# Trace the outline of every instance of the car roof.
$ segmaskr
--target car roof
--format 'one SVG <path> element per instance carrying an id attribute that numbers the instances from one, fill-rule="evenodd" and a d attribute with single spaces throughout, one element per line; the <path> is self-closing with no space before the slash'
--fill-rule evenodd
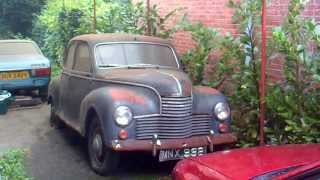
<path id="1" fill-rule="evenodd" d="M 256 176 L 261 175 L 268 172 L 290 167 L 309 164 L 319 159 L 320 155 L 320 144 L 302 144 L 300 145 L 293 145 L 271 146 L 267 146 L 251 148 L 236 149 L 232 150 L 223 151 L 202 156 L 189 159 L 185 161 L 190 161 L 197 162 L 232 179 L 249 179 Z"/>
<path id="2" fill-rule="evenodd" d="M 14 39 L 8 39 L 6 40 L 0 40 L 0 43 L 34 43 L 34 41 L 28 40 Z"/>
<path id="3" fill-rule="evenodd" d="M 109 33 L 111 34 L 87 34 L 74 37 L 71 41 L 84 41 L 88 43 L 89 45 L 94 46 L 97 44 L 103 43 L 114 42 L 146 42 L 157 43 L 162 44 L 171 45 L 170 41 L 156 37 L 147 36 L 130 34 L 122 34 L 114 33 L 116 34 Z"/>

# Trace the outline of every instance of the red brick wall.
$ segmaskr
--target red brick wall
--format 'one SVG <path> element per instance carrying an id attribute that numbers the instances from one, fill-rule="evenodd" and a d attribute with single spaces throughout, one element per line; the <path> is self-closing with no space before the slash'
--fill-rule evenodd
<path id="1" fill-rule="evenodd" d="M 231 9 L 225 7 L 228 0 L 151 0 L 152 3 L 156 3 L 161 9 L 161 13 L 165 13 L 175 8 L 182 7 L 187 9 L 183 10 L 188 14 L 188 19 L 194 22 L 200 21 L 206 25 L 212 27 L 219 29 L 222 32 L 229 32 L 236 33 L 236 25 L 232 24 L 231 19 L 233 13 Z M 173 41 L 178 52 L 183 53 L 187 51 L 188 49 L 194 47 L 190 36 L 183 32 L 178 32 L 174 37 Z M 173 22 L 177 20 L 174 18 Z"/>
<path id="2" fill-rule="evenodd" d="M 237 26 L 232 23 L 231 19 L 233 15 L 233 11 L 227 7 L 228 0 L 150 0 L 152 4 L 157 4 L 162 14 L 166 13 L 173 9 L 181 7 L 186 8 L 185 11 L 188 15 L 189 20 L 193 22 L 200 21 L 206 25 L 217 29 L 224 33 L 229 32 L 236 35 L 236 30 Z M 287 13 L 287 8 L 289 0 L 271 0 L 267 12 L 268 13 L 267 20 L 268 29 L 271 30 L 273 27 L 281 24 L 281 22 Z M 190 35 L 184 32 L 179 32 L 174 35 L 173 42 L 179 54 L 183 54 L 194 45 Z M 314 18 L 318 21 L 320 21 L 320 0 L 310 0 L 303 14 L 305 16 Z M 281 77 L 283 64 L 280 60 L 274 60 L 270 61 L 269 70 L 271 79 L 277 80 Z M 177 19 L 171 19 L 167 26 L 172 26 L 173 23 L 177 21 Z"/>
<path id="3" fill-rule="evenodd" d="M 193 22 L 201 21 L 203 23 L 208 26 L 218 29 L 223 33 L 228 32 L 235 34 L 236 32 L 236 25 L 232 24 L 231 19 L 233 12 L 230 8 L 226 7 L 229 0 L 150 0 L 152 4 L 157 4 L 160 9 L 161 13 L 164 14 L 176 8 L 181 7 L 186 8 L 185 11 L 188 15 L 188 18 Z M 269 29 L 280 24 L 283 18 L 287 13 L 287 8 L 289 0 L 272 0 L 268 7 L 268 13 L 267 22 Z M 183 53 L 188 49 L 192 47 L 192 41 L 190 41 L 190 36 L 186 35 L 182 32 L 180 32 L 175 35 L 174 39 L 174 43 L 179 53 Z M 310 0 L 303 14 L 307 17 L 312 17 L 319 21 L 320 21 L 320 0 Z M 175 23 L 176 19 L 170 21 Z M 168 22 L 169 26 L 172 23 Z"/>

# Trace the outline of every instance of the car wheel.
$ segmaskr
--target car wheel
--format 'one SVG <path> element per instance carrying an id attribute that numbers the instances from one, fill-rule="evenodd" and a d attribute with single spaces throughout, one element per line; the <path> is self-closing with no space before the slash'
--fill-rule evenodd
<path id="1" fill-rule="evenodd" d="M 90 124 L 88 135 L 88 142 L 87 140 L 88 151 L 91 168 L 97 173 L 101 175 L 109 175 L 114 172 L 117 168 L 119 163 L 119 157 L 118 153 L 115 152 L 105 146 L 105 142 L 101 127 L 99 121 L 97 117 L 95 117 Z"/>
<path id="2" fill-rule="evenodd" d="M 42 102 L 46 102 L 48 98 L 48 86 L 46 86 L 39 89 L 39 95 L 42 101 Z"/>
<path id="3" fill-rule="evenodd" d="M 64 128 L 65 126 L 65 125 L 57 115 L 56 113 L 55 106 L 53 102 L 51 102 L 50 111 L 50 124 L 51 126 L 56 128 L 59 129 Z"/>

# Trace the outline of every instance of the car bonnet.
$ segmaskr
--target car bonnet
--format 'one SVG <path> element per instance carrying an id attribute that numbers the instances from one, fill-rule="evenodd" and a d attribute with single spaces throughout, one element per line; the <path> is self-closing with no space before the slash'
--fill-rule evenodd
<path id="1" fill-rule="evenodd" d="M 316 160 L 319 160 L 320 156 L 320 144 L 311 144 L 307 145 L 295 145 L 273 146 L 269 146 L 253 148 L 248 148 L 224 151 L 206 155 L 204 156 L 193 158 L 191 159 L 214 170 L 223 174 L 232 179 L 249 179 L 254 177 L 260 175 L 273 171 L 289 167 L 305 165 Z"/>

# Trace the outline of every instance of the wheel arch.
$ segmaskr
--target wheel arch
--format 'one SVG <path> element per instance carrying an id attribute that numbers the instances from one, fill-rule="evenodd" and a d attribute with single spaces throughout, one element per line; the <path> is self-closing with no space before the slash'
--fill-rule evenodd
<path id="1" fill-rule="evenodd" d="M 53 100 L 52 101 L 52 96 L 50 94 L 48 97 L 47 104 L 52 104 Z"/>
<path id="2" fill-rule="evenodd" d="M 54 102 L 57 106 L 59 103 L 59 98 L 60 94 L 59 90 L 60 92 L 59 85 L 60 85 L 59 80 L 57 77 L 56 79 L 52 79 L 50 82 L 49 86 L 48 87 L 48 96 L 47 103 L 50 104 Z"/>
<path id="3" fill-rule="evenodd" d="M 85 118 L 83 133 L 84 137 L 87 138 L 88 136 L 88 134 L 89 130 L 92 117 L 96 117 L 95 116 L 99 119 L 100 119 L 98 114 L 95 108 L 94 107 L 90 107 L 87 112 Z"/>
<path id="4" fill-rule="evenodd" d="M 127 86 L 107 86 L 96 89 L 92 91 L 82 100 L 80 110 L 80 133 L 83 137 L 87 137 L 88 126 L 90 123 L 90 117 L 95 114 L 98 118 L 103 130 L 105 139 L 108 146 L 111 144 L 111 140 L 118 138 L 118 133 L 121 127 L 117 125 L 114 120 L 114 112 L 117 107 L 122 106 L 126 106 L 130 108 L 135 116 L 144 115 L 154 114 L 158 114 L 160 110 L 160 105 L 159 100 L 156 94 L 148 89 L 139 87 Z M 134 137 L 135 135 L 135 123 L 131 123 L 127 128 L 131 136 Z"/>

